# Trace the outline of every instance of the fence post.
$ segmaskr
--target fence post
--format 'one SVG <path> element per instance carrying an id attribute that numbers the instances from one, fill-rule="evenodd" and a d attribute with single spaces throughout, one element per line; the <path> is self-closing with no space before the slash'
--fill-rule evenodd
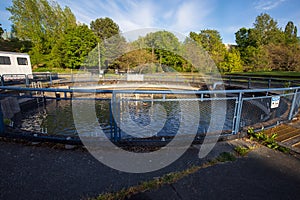
<path id="1" fill-rule="evenodd" d="M 112 114 L 113 134 L 113 140 L 116 142 L 121 139 L 120 127 L 119 129 L 118 125 L 120 125 L 120 100 L 116 97 L 116 93 L 114 91 L 112 94 L 111 111 L 112 111 L 111 115 Z"/>
<path id="2" fill-rule="evenodd" d="M 71 70 L 71 83 L 75 83 L 74 82 L 73 72 Z"/>
<path id="3" fill-rule="evenodd" d="M 242 104 L 243 100 L 242 97 L 243 93 L 241 92 L 239 92 L 238 102 L 238 106 L 237 110 L 236 119 L 234 130 L 234 134 L 237 134 L 239 131 L 241 118 L 242 108 Z"/>
<path id="4" fill-rule="evenodd" d="M 0 104 L 0 135 L 3 135 L 5 131 L 5 127 L 3 114 L 1 106 L 1 102 Z"/>
<path id="5" fill-rule="evenodd" d="M 268 81 L 268 88 L 271 88 L 271 78 L 269 78 Z"/>
<path id="6" fill-rule="evenodd" d="M 27 75 L 25 75 L 25 83 L 26 87 L 29 87 L 29 76 Z"/>
<path id="7" fill-rule="evenodd" d="M 291 120 L 293 116 L 293 112 L 295 108 L 296 100 L 298 89 L 296 89 L 294 93 L 294 94 L 291 107 L 289 115 L 288 120 Z"/>
<path id="8" fill-rule="evenodd" d="M 52 85 L 52 73 L 50 71 L 49 79 L 51 87 Z"/>
<path id="9" fill-rule="evenodd" d="M 4 86 L 4 78 L 2 74 L 1 79 L 1 85 Z"/>
<path id="10" fill-rule="evenodd" d="M 251 87 L 251 78 L 248 78 L 248 89 L 252 88 Z"/>

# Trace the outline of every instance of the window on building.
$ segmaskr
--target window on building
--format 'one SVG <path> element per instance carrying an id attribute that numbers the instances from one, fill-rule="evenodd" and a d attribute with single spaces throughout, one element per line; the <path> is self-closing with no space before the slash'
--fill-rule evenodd
<path id="1" fill-rule="evenodd" d="M 0 56 L 0 64 L 3 65 L 11 65 L 11 62 L 9 57 L 5 56 Z"/>
<path id="2" fill-rule="evenodd" d="M 27 58 L 17 57 L 18 66 L 19 65 L 28 65 L 28 63 Z"/>

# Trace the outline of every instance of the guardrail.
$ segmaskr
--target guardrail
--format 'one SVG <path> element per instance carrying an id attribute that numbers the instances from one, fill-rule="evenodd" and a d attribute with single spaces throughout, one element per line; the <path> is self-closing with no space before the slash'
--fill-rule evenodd
<path id="1" fill-rule="evenodd" d="M 173 111 L 171 106 L 178 108 L 177 104 L 184 104 L 189 114 L 199 114 L 194 111 L 199 109 L 200 117 L 198 128 L 197 135 L 202 136 L 209 134 L 210 126 L 216 126 L 212 123 L 217 123 L 216 119 L 223 117 L 224 121 L 224 125 L 215 127 L 212 130 L 216 133 L 215 136 L 225 136 L 236 135 L 240 132 L 252 126 L 257 129 L 271 127 L 285 121 L 291 120 L 298 112 L 300 105 L 300 87 L 278 88 L 255 89 L 235 90 L 180 91 L 160 90 L 113 90 L 85 89 L 35 88 L 4 86 L 0 86 L 0 95 L 2 107 L 2 112 L 0 109 L 0 134 L 8 136 L 5 129 L 15 130 L 13 125 L 9 128 L 7 121 L 14 121 L 15 126 L 20 123 L 24 118 L 18 119 L 12 114 L 8 117 L 6 105 L 13 102 L 18 102 L 14 109 L 23 103 L 31 99 L 39 101 L 32 102 L 32 105 L 37 105 L 41 103 L 47 108 L 47 100 L 53 100 L 58 103 L 71 102 L 68 100 L 76 100 L 101 102 L 100 108 L 109 120 L 105 119 L 103 123 L 111 140 L 117 142 L 123 141 L 128 139 L 128 134 L 122 131 L 121 122 L 126 120 L 119 115 L 124 111 L 122 109 L 130 107 L 134 119 L 137 119 L 141 115 L 149 114 L 149 109 L 155 105 L 160 105 L 170 108 L 167 112 L 170 116 L 167 117 L 165 129 L 159 132 L 158 136 L 151 139 L 153 141 L 160 141 L 164 138 L 168 138 L 170 134 L 164 134 L 173 126 L 178 126 L 177 121 L 180 119 L 169 114 L 173 112 L 175 116 L 180 115 L 180 110 Z M 81 140 L 75 135 L 61 135 L 58 133 L 44 134 L 48 127 L 43 127 L 43 131 L 31 131 L 30 134 L 19 126 L 19 132 L 26 132 L 26 136 L 30 135 L 35 138 L 48 139 L 56 141 L 70 142 L 77 138 L 77 142 Z M 189 108 L 190 102 L 194 102 L 198 105 L 197 109 Z M 217 110 L 225 106 L 227 111 L 222 115 L 223 110 Z M 49 113 L 44 113 L 41 117 L 45 117 Z M 72 118 L 72 116 L 66 117 L 61 118 Z M 16 110 L 20 112 L 21 108 Z M 136 121 L 136 123 L 145 123 Z M 13 98 L 8 100 L 5 98 Z M 92 94 L 96 96 L 89 96 Z M 61 114 L 57 114 L 57 117 Z"/>

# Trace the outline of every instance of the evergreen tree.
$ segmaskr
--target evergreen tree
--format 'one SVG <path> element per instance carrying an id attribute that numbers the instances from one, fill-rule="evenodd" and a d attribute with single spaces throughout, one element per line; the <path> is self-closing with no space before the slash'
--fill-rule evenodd
<path id="1" fill-rule="evenodd" d="M 289 44 L 298 43 L 297 32 L 297 28 L 292 21 L 289 21 L 286 26 L 285 29 L 284 33 L 285 35 L 285 40 L 286 44 Z"/>
<path id="2" fill-rule="evenodd" d="M 103 41 L 106 39 L 107 39 L 119 34 L 120 33 L 119 26 L 111 19 L 107 17 L 103 18 L 99 18 L 94 21 L 91 22 L 90 25 L 91 30 Z"/>

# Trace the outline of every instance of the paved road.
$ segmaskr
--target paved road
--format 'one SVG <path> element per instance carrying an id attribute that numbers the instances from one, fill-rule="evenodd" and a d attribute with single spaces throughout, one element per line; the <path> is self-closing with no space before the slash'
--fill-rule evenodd
<path id="1" fill-rule="evenodd" d="M 36 199 L 80 199 L 88 197 L 95 197 L 104 192 L 116 191 L 137 184 L 142 181 L 149 180 L 175 170 L 182 170 L 192 165 L 204 163 L 205 159 L 201 160 L 198 157 L 198 149 L 194 148 L 189 149 L 181 158 L 171 165 L 156 172 L 141 174 L 136 174 L 124 173 L 110 168 L 102 164 L 90 155 L 88 152 L 81 149 L 71 150 L 52 148 L 44 145 L 40 147 L 30 145 L 0 141 L 0 199 L 8 200 L 27 199 L 33 200 Z M 212 152 L 211 156 L 217 155 L 219 151 L 226 151 L 232 148 L 226 143 L 220 143 L 216 149 Z"/>
<path id="2" fill-rule="evenodd" d="M 138 194 L 130 198 L 131 200 L 138 199 L 150 200 L 155 199 L 193 200 L 204 199 L 299 199 L 300 193 L 300 160 L 288 155 L 268 149 L 266 147 L 262 147 L 250 153 L 247 157 L 241 158 L 234 162 L 230 162 L 213 166 L 208 168 L 202 169 L 196 173 L 185 178 L 172 185 L 166 185 L 157 190 L 150 191 Z"/>
<path id="3" fill-rule="evenodd" d="M 135 174 L 123 173 L 109 168 L 103 165 L 91 156 L 87 152 L 80 149 L 74 150 L 66 150 L 47 147 L 30 146 L 23 144 L 11 143 L 0 141 L 0 199 L 80 199 L 88 197 L 94 197 L 102 192 L 115 191 L 137 184 L 142 181 L 148 180 L 172 171 L 182 170 L 194 164 L 200 164 L 207 160 L 201 160 L 197 157 L 198 149 L 194 148 L 189 149 L 179 160 L 170 166 L 155 172 L 143 174 Z M 292 156 L 283 154 L 275 151 L 260 147 L 244 158 L 240 158 L 236 161 L 231 163 L 220 164 L 201 170 L 194 174 L 187 177 L 172 185 L 165 186 L 155 191 L 151 191 L 135 195 L 132 199 L 246 199 L 297 199 L 300 195 L 300 161 Z M 207 159 L 215 157 L 221 152 L 228 151 L 232 151 L 233 146 L 232 142 L 218 143 Z"/>

